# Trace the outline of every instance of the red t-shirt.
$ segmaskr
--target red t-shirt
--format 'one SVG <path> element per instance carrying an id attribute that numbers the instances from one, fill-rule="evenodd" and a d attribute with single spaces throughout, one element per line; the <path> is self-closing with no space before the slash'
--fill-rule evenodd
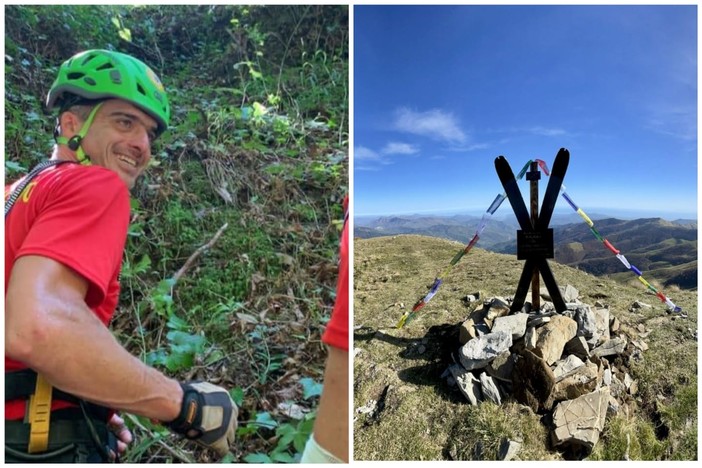
<path id="1" fill-rule="evenodd" d="M 129 221 L 130 206 L 128 189 L 123 181 L 113 172 L 104 168 L 66 163 L 42 171 L 25 189 L 5 220 L 5 289 L 7 289 L 15 259 L 25 255 L 37 255 L 53 259 L 72 269 L 89 282 L 85 300 L 87 305 L 106 326 L 111 319 L 117 305 L 119 293 L 118 279 Z M 25 401 L 6 402 L 6 419 L 20 419 L 24 417 Z M 5 372 L 27 368 L 23 363 L 10 359 L 5 356 Z M 54 401 L 51 409 L 59 409 L 70 405 Z M 14 188 L 17 183 L 5 187 L 5 200 Z"/>
<path id="2" fill-rule="evenodd" d="M 349 269 L 348 252 L 349 248 L 348 239 L 348 213 L 343 228 L 340 249 L 339 273 L 337 283 L 337 291 L 335 303 L 330 320 L 322 337 L 323 342 L 331 346 L 348 351 L 349 347 L 348 338 L 348 332 L 349 326 L 348 322 L 349 300 Z M 348 201 L 348 197 L 344 203 L 345 212 Z"/>

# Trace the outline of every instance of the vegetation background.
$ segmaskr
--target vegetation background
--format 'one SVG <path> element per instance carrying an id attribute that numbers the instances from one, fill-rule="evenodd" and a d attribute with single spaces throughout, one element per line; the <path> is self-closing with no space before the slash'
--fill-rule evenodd
<path id="1" fill-rule="evenodd" d="M 314 423 L 326 353 L 319 339 L 335 298 L 338 242 L 343 219 L 342 202 L 348 190 L 348 10 L 347 6 L 296 5 L 268 6 L 113 6 L 37 5 L 5 7 L 5 181 L 14 181 L 51 153 L 54 118 L 43 109 L 43 101 L 61 63 L 77 51 L 94 48 L 113 49 L 136 56 L 151 66 L 164 82 L 172 107 L 171 129 L 155 143 L 151 166 L 133 192 L 132 219 L 121 277 L 121 300 L 112 327 L 121 342 L 144 361 L 181 380 L 202 379 L 226 387 L 240 407 L 238 438 L 225 462 L 297 462 Z M 126 421 L 136 435 L 126 462 L 213 462 L 212 456 L 143 418 L 129 416 Z"/>

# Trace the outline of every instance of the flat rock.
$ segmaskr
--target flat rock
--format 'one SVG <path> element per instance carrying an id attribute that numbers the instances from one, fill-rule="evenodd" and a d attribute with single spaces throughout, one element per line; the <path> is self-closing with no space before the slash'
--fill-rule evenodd
<path id="1" fill-rule="evenodd" d="M 610 313 L 609 309 L 603 308 L 593 310 L 596 320 L 596 334 L 592 338 L 587 341 L 591 349 L 606 341 L 610 338 Z"/>
<path id="2" fill-rule="evenodd" d="M 563 297 L 564 301 L 568 303 L 568 302 L 572 303 L 576 301 L 577 300 L 579 296 L 579 292 L 576 288 L 569 284 L 567 284 L 565 288 L 565 290 L 562 290 L 563 294 Z"/>
<path id="3" fill-rule="evenodd" d="M 520 450 L 522 445 L 520 442 L 511 440 L 505 438 L 501 440 L 500 445 L 498 451 L 498 459 L 502 461 L 509 461 L 514 459 Z"/>
<path id="4" fill-rule="evenodd" d="M 631 308 L 634 309 L 652 309 L 653 306 L 649 304 L 640 301 L 636 301 L 632 304 Z"/>
<path id="5" fill-rule="evenodd" d="M 576 336 L 567 342 L 564 348 L 564 353 L 567 354 L 574 355 L 584 361 L 588 358 L 590 354 L 588 345 L 584 337 L 580 336 Z"/>
<path id="6" fill-rule="evenodd" d="M 550 316 L 546 315 L 539 315 L 541 316 L 529 317 L 529 318 L 527 322 L 527 327 L 538 327 L 550 321 Z"/>
<path id="7" fill-rule="evenodd" d="M 571 400 L 593 391 L 599 387 L 603 379 L 603 371 L 595 362 L 587 361 L 581 366 L 577 368 L 556 383 L 552 391 L 552 398 L 556 401 Z"/>
<path id="8" fill-rule="evenodd" d="M 585 456 L 591 453 L 603 430 L 610 396 L 608 387 L 602 387 L 601 389 L 574 399 L 558 403 L 553 411 L 553 419 L 554 429 L 551 434 L 553 445 L 569 451 L 578 453 Z"/>
<path id="9" fill-rule="evenodd" d="M 485 319 L 486 322 L 493 322 L 496 318 L 508 315 L 510 311 L 510 307 L 507 302 L 506 299 L 497 297 L 490 302 L 489 307 Z"/>
<path id="10" fill-rule="evenodd" d="M 459 330 L 459 341 L 462 346 L 472 339 L 477 337 L 477 333 L 475 329 L 474 319 L 469 318 L 460 325 Z"/>
<path id="11" fill-rule="evenodd" d="M 545 411 L 550 410 L 553 405 L 553 401 L 551 397 L 552 390 L 555 383 L 555 376 L 546 361 L 530 350 L 526 349 L 517 357 L 514 367 L 512 378 L 515 399 L 519 402 L 528 406 L 535 412 Z"/>
<path id="12" fill-rule="evenodd" d="M 637 348 L 642 351 L 647 351 L 649 348 L 647 344 L 642 340 L 632 340 L 632 344 Z"/>
<path id="13" fill-rule="evenodd" d="M 469 341 L 459 349 L 459 360 L 466 370 L 480 369 L 484 367 L 501 353 L 508 350 L 512 344 L 511 334 L 504 332 L 497 332 L 483 335 L 475 338 Z"/>
<path id="14" fill-rule="evenodd" d="M 510 333 L 513 341 L 514 341 L 525 335 L 528 314 L 522 313 L 517 313 L 517 314 L 498 317 L 494 319 L 492 330 L 493 333 L 503 331 Z"/>
<path id="15" fill-rule="evenodd" d="M 550 365 L 559 360 L 562 354 L 566 343 L 576 336 L 577 329 L 577 325 L 574 320 L 564 316 L 557 315 L 551 318 L 551 321 L 536 330 L 537 337 L 534 352 L 541 357 Z"/>
<path id="16" fill-rule="evenodd" d="M 557 362 L 553 370 L 554 376 L 557 382 L 561 380 L 567 376 L 571 374 L 577 369 L 585 364 L 582 360 L 577 357 L 573 355 L 568 355 L 566 358 Z"/>
<path id="17" fill-rule="evenodd" d="M 494 378 L 501 381 L 511 382 L 514 365 L 515 360 L 509 350 L 502 353 L 487 365 L 487 372 Z"/>
<path id="18" fill-rule="evenodd" d="M 461 392 L 472 405 L 476 406 L 483 398 L 480 381 L 471 372 L 466 370 L 461 366 L 457 364 L 454 364 L 449 367 L 449 370 L 453 376 Z"/>
<path id="19" fill-rule="evenodd" d="M 606 341 L 606 342 L 596 348 L 592 350 L 592 355 L 600 357 L 622 354 L 626 347 L 627 342 L 626 338 L 620 337 L 616 337 Z"/>
<path id="20" fill-rule="evenodd" d="M 501 396 L 498 388 L 493 378 L 485 372 L 480 374 L 480 379 L 481 387 L 483 394 L 485 400 L 489 400 L 493 402 L 498 405 L 502 404 L 501 403 Z"/>

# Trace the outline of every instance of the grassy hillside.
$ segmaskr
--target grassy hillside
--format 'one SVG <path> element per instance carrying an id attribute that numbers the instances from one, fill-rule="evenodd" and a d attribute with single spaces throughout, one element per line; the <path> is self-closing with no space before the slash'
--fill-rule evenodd
<path id="1" fill-rule="evenodd" d="M 684 289 L 697 289 L 696 264 L 691 263 L 697 259 L 697 223 L 690 220 L 678 220 L 671 222 L 658 218 L 645 218 L 633 220 L 622 220 L 611 218 L 603 218 L 596 221 L 597 230 L 618 248 L 630 262 L 642 271 L 647 279 L 656 280 L 667 286 L 677 286 Z M 633 277 L 614 256 L 594 237 L 589 229 L 576 214 L 560 217 L 560 223 L 553 222 L 556 261 L 600 276 L 607 275 L 618 281 L 627 281 Z M 415 234 L 453 240 L 465 243 L 471 238 L 478 224 L 479 218 L 467 216 L 442 217 L 438 216 L 393 216 L 374 219 L 355 226 L 355 237 L 368 238 L 399 234 Z M 502 253 L 516 254 L 516 224 L 492 219 L 481 236 L 479 246 L 486 249 Z"/>
<path id="2" fill-rule="evenodd" d="M 696 289 L 697 232 L 696 227 L 681 225 L 658 218 L 625 221 L 614 219 L 605 219 L 597 222 L 596 229 L 625 255 L 629 262 L 641 270 L 648 280 L 656 280 L 666 286 L 677 286 L 684 289 Z M 555 228 L 554 235 L 556 240 L 555 261 L 572 266 L 596 275 L 611 275 L 615 280 L 626 281 L 635 277 L 594 237 L 585 224 L 582 223 Z"/>
<path id="3" fill-rule="evenodd" d="M 457 389 L 449 387 L 441 375 L 451 362 L 451 354 L 458 348 L 457 327 L 472 310 L 462 299 L 467 295 L 480 291 L 482 298 L 513 295 L 524 263 L 513 256 L 475 249 L 452 269 L 438 293 L 413 322 L 401 330 L 394 327 L 404 311 L 425 295 L 436 274 L 445 268 L 463 244 L 421 236 L 400 236 L 356 240 L 354 248 L 354 409 L 354 457 L 358 460 L 405 460 L 496 459 L 498 446 L 503 437 L 523 441 L 518 460 L 560 460 L 563 456 L 550 448 L 547 432 L 539 415 L 511 400 L 500 406 L 489 403 L 471 407 Z M 668 295 L 688 313 L 687 319 L 668 314 L 663 305 L 640 284 L 622 284 L 565 266 L 550 263 L 559 286 L 570 284 L 579 289 L 582 301 L 589 304 L 604 303 L 621 323 L 623 333 L 630 339 L 643 339 L 649 347 L 639 362 L 631 362 L 631 376 L 639 382 L 639 393 L 616 414 L 608 416 L 604 431 L 589 460 L 622 460 L 625 456 L 638 460 L 691 460 L 697 458 L 697 300 L 695 292 L 671 290 Z M 651 304 L 653 308 L 630 312 L 631 304 L 637 300 Z M 369 412 L 373 402 L 383 402 L 380 406 Z"/>

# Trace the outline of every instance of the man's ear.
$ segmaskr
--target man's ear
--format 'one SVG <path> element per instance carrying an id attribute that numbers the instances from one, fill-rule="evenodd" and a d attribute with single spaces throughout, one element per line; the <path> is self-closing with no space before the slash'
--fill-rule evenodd
<path id="1" fill-rule="evenodd" d="M 61 131 L 61 135 L 69 139 L 75 135 L 79 132 L 82 126 L 83 122 L 81 118 L 75 113 L 69 110 L 62 113 L 59 118 L 59 123 Z"/>

